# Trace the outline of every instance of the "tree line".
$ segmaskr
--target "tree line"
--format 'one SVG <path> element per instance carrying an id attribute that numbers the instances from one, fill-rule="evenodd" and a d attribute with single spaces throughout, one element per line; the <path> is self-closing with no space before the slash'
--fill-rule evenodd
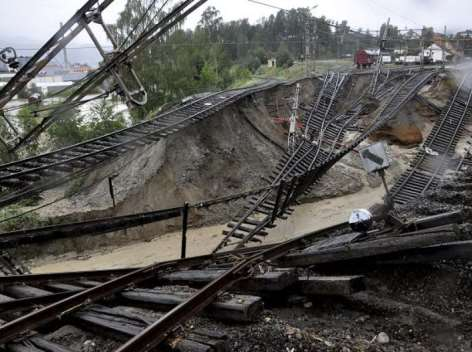
<path id="1" fill-rule="evenodd" d="M 296 62 L 333 58 L 350 60 L 358 48 L 376 48 L 387 27 L 386 23 L 376 32 L 361 28 L 353 29 L 347 21 L 337 22 L 324 17 L 314 17 L 307 7 L 278 12 L 253 24 L 246 19 L 225 22 L 216 7 L 208 7 L 203 12 L 197 26 L 193 29 L 185 29 L 180 25 L 171 30 L 133 60 L 133 65 L 148 93 L 149 99 L 145 109 L 133 109 L 131 123 L 153 116 L 161 108 L 177 102 L 184 97 L 202 92 L 223 89 L 249 80 L 263 72 L 269 58 L 275 58 L 279 67 L 288 68 Z M 116 115 L 104 104 L 92 112 L 93 118 L 85 121 L 74 111 L 70 112 L 48 131 L 52 146 L 56 147 L 78 142 L 115 129 L 125 127 L 127 123 L 121 114 Z M 159 3 L 164 4 L 166 0 L 158 0 L 156 6 L 149 9 L 150 0 L 128 0 L 116 23 L 109 26 L 123 48 L 130 44 L 138 35 L 164 15 L 159 9 Z M 416 31 L 403 31 L 393 25 L 389 25 L 387 48 L 392 50 L 407 45 L 409 51 L 419 50 L 421 44 L 428 46 L 433 42 L 434 30 L 424 27 L 419 35 Z M 25 129 L 39 118 L 26 109 L 20 113 L 21 127 Z"/>

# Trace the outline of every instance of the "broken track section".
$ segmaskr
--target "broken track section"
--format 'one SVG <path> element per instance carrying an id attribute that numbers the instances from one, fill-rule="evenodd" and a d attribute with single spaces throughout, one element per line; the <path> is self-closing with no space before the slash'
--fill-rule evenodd
<path id="1" fill-rule="evenodd" d="M 295 202 L 297 198 L 309 190 L 312 185 L 338 161 L 355 148 L 370 135 L 382 127 L 398 113 L 410 100 L 414 98 L 418 91 L 434 77 L 437 73 L 429 71 L 421 71 L 414 74 L 401 84 L 388 96 L 385 91 L 389 89 L 388 81 L 379 86 L 376 95 L 380 98 L 387 98 L 377 115 L 373 123 L 368 127 L 348 146 L 342 146 L 340 137 L 362 110 L 359 100 L 346 114 L 340 116 L 346 120 L 337 119 L 334 110 L 335 103 L 341 91 L 342 86 L 347 80 L 339 74 L 335 77 L 326 76 L 321 92 L 305 118 L 306 128 L 305 138 L 300 141 L 294 153 L 285 155 L 274 172 L 274 176 L 270 183 L 273 189 L 258 197 L 250 197 L 242 216 L 235 217 L 228 225 L 229 229 L 223 232 L 224 238 L 213 252 L 219 251 L 228 246 L 235 248 L 240 248 L 251 242 L 260 242 L 262 238 L 268 235 L 266 229 L 274 227 L 274 223 L 277 218 L 283 219 L 293 211 L 289 206 Z M 302 182 L 296 178 L 300 175 L 305 175 Z"/>
<path id="2" fill-rule="evenodd" d="M 177 107 L 167 112 L 160 114 L 152 119 L 110 134 L 48 153 L 9 163 L 0 166 L 0 185 L 2 189 L 0 196 L 0 207 L 13 203 L 64 183 L 87 172 L 96 167 L 140 146 L 156 142 L 188 126 L 204 119 L 243 98 L 260 91 L 272 88 L 281 83 L 277 81 L 270 81 L 251 87 L 214 93 Z"/>

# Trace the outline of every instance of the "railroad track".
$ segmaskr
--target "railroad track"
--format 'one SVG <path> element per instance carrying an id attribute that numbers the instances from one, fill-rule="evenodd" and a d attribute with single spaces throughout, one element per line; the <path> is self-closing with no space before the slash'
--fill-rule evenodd
<path id="1" fill-rule="evenodd" d="M 0 186 L 3 190 L 0 194 L 0 207 L 10 204 L 19 200 L 36 194 L 65 182 L 98 165 L 120 156 L 137 147 L 156 142 L 190 125 L 206 118 L 235 102 L 247 96 L 276 86 L 278 82 L 270 81 L 253 87 L 231 90 L 216 93 L 194 100 L 163 113 L 150 120 L 135 125 L 103 136 L 61 149 L 22 160 L 0 165 Z"/>
<path id="2" fill-rule="evenodd" d="M 404 204 L 413 201 L 430 189 L 436 186 L 444 174 L 447 169 L 453 169 L 457 166 L 453 159 L 456 147 L 459 140 L 463 134 L 465 124 L 470 121 L 471 114 L 472 92 L 472 74 L 467 74 L 464 78 L 444 109 L 441 114 L 440 118 L 436 123 L 421 149 L 407 170 L 401 176 L 392 189 L 391 195 L 395 203 L 400 204 Z"/>
<path id="3" fill-rule="evenodd" d="M 151 351 L 156 346 L 162 343 L 171 350 L 196 351 L 229 351 L 223 338 L 198 329 L 185 329 L 177 334 L 173 333 L 176 326 L 198 312 L 214 318 L 246 323 L 258 318 L 263 306 L 263 299 L 256 294 L 276 294 L 295 284 L 298 277 L 293 269 L 269 271 L 261 264 L 295 249 L 303 248 L 308 244 L 329 233 L 345 229 L 347 224 L 343 223 L 281 244 L 222 253 L 155 264 L 145 268 L 90 272 L 9 276 L 0 278 L 0 314 L 5 323 L 0 328 L 0 343 L 6 351 L 48 351 L 56 352 L 72 351 L 67 343 L 53 342 L 48 334 L 66 326 L 76 326 L 98 338 L 108 337 L 107 342 L 116 344 L 116 351 Z M 220 296 L 215 302 L 216 294 L 236 284 L 234 291 L 252 293 Z M 70 335 L 65 341 L 71 343 Z"/>
<path id="4" fill-rule="evenodd" d="M 6 323 L 0 327 L 0 342 L 7 351 L 70 351 L 69 346 L 51 342 L 49 333 L 65 325 L 77 325 L 95 336 L 105 334 L 116 343 L 116 352 L 133 352 L 150 351 L 160 344 L 170 347 L 180 343 L 191 345 L 193 350 L 212 351 L 223 351 L 224 340 L 214 336 L 204 336 L 205 332 L 186 330 L 176 337 L 175 328 L 197 314 L 204 313 L 217 317 L 224 317 L 236 320 L 251 320 L 250 312 L 258 312 L 260 301 L 256 291 L 262 287 L 267 295 L 268 277 L 276 278 L 271 296 L 293 284 L 293 272 L 267 271 L 267 263 L 294 251 L 303 250 L 322 237 L 346 230 L 347 224 L 343 223 L 280 244 L 240 249 L 203 256 L 155 264 L 145 268 L 83 273 L 8 276 L 0 279 L 0 313 L 4 311 Z M 343 147 L 319 166 L 296 178 L 289 193 L 291 201 L 304 191 L 319 175 L 322 168 L 327 169 L 352 150 L 373 131 L 382 126 L 414 95 L 416 90 L 430 79 L 433 74 L 420 73 L 410 78 L 395 90 L 395 94 L 384 104 L 375 122 L 348 147 Z M 230 296 L 234 301 L 213 301 L 219 293 L 233 287 L 237 282 L 250 288 L 253 296 Z M 143 306 L 158 309 L 160 313 L 151 314 L 147 311 L 128 309 Z M 203 284 L 203 289 L 186 289 Z M 184 286 L 168 290 L 177 283 Z M 179 296 L 175 291 L 188 293 Z M 44 307 L 30 311 L 39 305 Z M 163 313 L 164 307 L 171 310 Z"/>
<path id="5" fill-rule="evenodd" d="M 181 325 L 199 313 L 217 319 L 248 323 L 257 319 L 262 309 L 263 296 L 280 296 L 289 289 L 300 287 L 298 273 L 288 265 L 286 259 L 295 255 L 305 255 L 307 250 L 329 235 L 345 233 L 349 237 L 349 227 L 346 222 L 281 243 L 153 264 L 145 268 L 7 276 L 0 278 L 0 316 L 4 323 L 0 328 L 0 344 L 2 351 L 25 352 L 58 352 L 73 351 L 74 339 L 84 341 L 84 335 L 72 335 L 70 327 L 77 327 L 88 333 L 87 340 L 106 342 L 109 351 L 122 352 L 137 352 L 154 351 L 157 346 L 179 351 L 202 351 L 213 352 L 230 350 L 223 335 L 189 326 Z M 406 234 L 423 233 L 455 223 L 465 215 L 460 212 L 453 212 L 424 219 L 407 224 L 400 234 L 398 229 L 379 229 L 374 237 Z M 277 267 L 280 263 L 286 267 L 283 271 Z M 228 289 L 234 293 L 220 295 Z M 80 350 L 87 347 L 80 344 Z M 302 263 L 300 267 L 310 266 Z"/>
<path id="6" fill-rule="evenodd" d="M 274 227 L 274 222 L 277 217 L 284 218 L 286 213 L 291 214 L 292 209 L 288 208 L 288 202 L 291 190 L 290 186 L 286 187 L 282 182 L 281 188 L 270 190 L 259 196 L 252 196 L 248 198 L 248 203 L 245 207 L 244 214 L 234 218 L 228 224 L 228 228 L 223 231 L 224 238 L 214 251 L 214 253 L 227 246 L 243 247 L 247 242 L 262 242 L 262 238 L 268 234 L 266 228 Z M 324 123 L 330 120 L 334 117 L 339 99 L 339 94 L 349 80 L 349 74 L 333 73 L 327 73 L 324 78 L 322 86 L 315 101 L 303 118 L 306 138 L 314 138 L 314 131 L 319 130 L 323 127 Z M 286 153 L 281 159 L 269 181 L 271 186 L 275 186 L 281 182 L 298 174 L 302 174 L 311 168 L 314 160 L 325 156 L 323 151 L 304 139 L 298 145 L 293 154 Z"/>
<path id="7" fill-rule="evenodd" d="M 375 122 L 350 145 L 346 149 L 342 145 L 345 131 L 352 125 L 363 109 L 363 103 L 359 100 L 344 114 L 339 115 L 336 119 L 335 112 L 336 100 L 342 87 L 348 80 L 341 74 L 327 75 L 324 80 L 322 88 L 311 109 L 306 112 L 304 119 L 305 127 L 305 139 L 301 140 L 293 154 L 285 154 L 282 158 L 269 181 L 272 186 L 280 184 L 278 188 L 273 189 L 257 197 L 253 196 L 249 198 L 243 214 L 239 214 L 228 223 L 227 229 L 222 232 L 224 237 L 215 249 L 214 253 L 227 247 L 240 248 L 251 242 L 261 242 L 268 234 L 268 229 L 275 227 L 275 220 L 279 218 L 284 219 L 294 211 L 289 207 L 301 194 L 309 191 L 314 182 L 336 162 L 362 142 L 373 132 L 379 129 L 389 120 L 409 101 L 415 96 L 419 89 L 429 81 L 435 73 L 428 71 L 413 74 L 392 93 L 393 86 L 387 84 L 388 80 L 380 84 L 376 94 L 379 99 L 386 98 L 390 92 L 393 96 L 388 99 L 378 115 Z M 295 177 L 311 171 L 311 179 L 302 186 L 297 186 Z"/>
<path id="8" fill-rule="evenodd" d="M 40 285 L 30 286 L 35 276 L 27 275 L 15 283 L 13 275 L 5 277 L 9 284 L 0 286 L 2 305 L 5 313 L 14 314 L 50 302 L 57 302 L 19 317 L 15 316 L 0 328 L 0 343 L 4 344 L 7 351 L 70 351 L 68 347 L 53 343 L 42 334 L 47 333 L 51 323 L 61 317 L 63 323 L 73 324 L 79 322 L 80 326 L 88 328 L 94 333 L 102 331 L 127 342 L 115 351 L 148 351 L 161 343 L 175 346 L 176 340 L 169 333 L 180 323 L 206 308 L 219 292 L 226 289 L 238 281 L 252 275 L 260 269 L 262 264 L 294 250 L 302 249 L 313 240 L 332 232 L 344 229 L 347 224 L 341 224 L 332 228 L 316 232 L 303 237 L 277 245 L 243 249 L 206 256 L 156 264 L 146 268 L 125 272 L 122 276 L 106 281 L 96 281 L 100 278 L 82 274 L 78 281 L 77 276 L 71 281 L 64 277 L 57 278 L 60 282 L 44 278 L 38 281 Z M 419 73 L 409 79 L 400 86 L 382 108 L 375 122 L 350 145 L 339 149 L 319 165 L 301 175 L 296 176 L 290 183 L 290 188 L 285 190 L 287 206 L 303 192 L 325 171 L 364 140 L 369 134 L 382 126 L 407 102 L 413 97 L 417 90 L 432 77 L 433 73 Z M 170 294 L 156 287 L 156 281 L 162 280 L 163 276 L 190 270 L 216 269 L 226 269 L 213 275 L 207 286 L 189 296 L 173 301 L 177 306 L 152 323 L 150 318 L 125 311 L 107 301 L 106 305 L 101 305 L 103 299 L 111 297 L 130 300 L 139 305 L 151 303 L 155 306 Z M 179 336 L 177 340 L 208 351 L 216 351 L 219 347 L 206 343 L 212 338 L 198 333 L 191 336 Z M 40 330 L 41 334 L 24 335 L 26 331 Z M 247 311 L 248 306 L 230 309 Z M 257 302 L 257 297 L 248 301 Z M 20 340 L 16 340 L 19 336 L 23 336 Z M 128 291 L 132 293 L 123 296 Z"/>

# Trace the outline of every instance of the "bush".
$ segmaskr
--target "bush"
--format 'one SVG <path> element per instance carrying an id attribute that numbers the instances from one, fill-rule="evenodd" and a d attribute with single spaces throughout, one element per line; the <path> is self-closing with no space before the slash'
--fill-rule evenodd
<path id="1" fill-rule="evenodd" d="M 269 58 L 265 49 L 263 48 L 259 47 L 255 49 L 254 50 L 251 54 L 251 56 L 256 57 L 262 65 L 267 63 Z"/>
<path id="2" fill-rule="evenodd" d="M 252 76 L 251 70 L 250 72 L 248 68 L 243 67 L 239 65 L 233 65 L 230 70 L 230 74 L 232 78 L 233 82 L 251 80 Z"/>
<path id="3" fill-rule="evenodd" d="M 282 49 L 278 51 L 276 57 L 277 62 L 277 66 L 287 68 L 292 66 L 294 62 L 288 50 Z"/>
<path id="4" fill-rule="evenodd" d="M 112 104 L 105 100 L 100 100 L 91 106 L 89 116 L 90 122 L 83 124 L 82 130 L 83 138 L 86 139 L 90 139 L 98 137 L 126 127 L 126 122 L 122 113 L 114 113 Z"/>
<path id="5" fill-rule="evenodd" d="M 3 232 L 7 232 L 30 228 L 34 228 L 43 226 L 47 225 L 48 221 L 46 219 L 45 221 L 41 220 L 37 214 L 32 212 L 22 216 L 0 223 L 0 228 Z M 23 213 L 26 210 L 18 204 L 14 204 L 6 207 L 0 210 L 0 215 L 2 219 L 13 217 Z"/>
<path id="6" fill-rule="evenodd" d="M 257 56 L 252 56 L 247 59 L 246 66 L 252 73 L 255 73 L 259 68 L 262 64 L 260 60 Z"/>
<path id="7" fill-rule="evenodd" d="M 48 132 L 52 142 L 54 148 L 58 148 L 77 143 L 81 142 L 83 139 L 83 132 L 81 126 L 83 119 L 79 115 L 79 111 L 74 109 L 75 110 L 70 110 L 61 114 L 61 118 L 54 123 L 49 129 Z"/>

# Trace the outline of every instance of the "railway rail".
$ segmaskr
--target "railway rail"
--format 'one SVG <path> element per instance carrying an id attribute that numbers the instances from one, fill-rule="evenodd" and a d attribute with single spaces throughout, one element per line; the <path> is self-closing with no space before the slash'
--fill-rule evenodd
<path id="1" fill-rule="evenodd" d="M 362 111 L 363 105 L 360 101 L 356 101 L 352 108 L 337 119 L 335 112 L 335 103 L 342 86 L 346 81 L 346 77 L 340 74 L 326 75 L 322 88 L 311 109 L 305 116 L 305 138 L 301 140 L 293 154 L 284 155 L 270 180 L 272 185 L 281 183 L 278 189 L 269 191 L 258 197 L 250 197 L 242 215 L 238 215 L 227 225 L 228 229 L 223 231 L 224 237 L 213 252 L 217 252 L 229 246 L 236 248 L 240 248 L 251 242 L 261 242 L 264 237 L 269 234 L 266 230 L 275 226 L 274 222 L 278 218 L 284 218 L 294 211 L 289 208 L 300 195 L 307 192 L 316 180 L 320 177 L 337 161 L 356 147 L 372 133 L 380 128 L 389 120 L 409 101 L 415 97 L 420 88 L 430 81 L 436 72 L 421 71 L 415 73 L 392 92 L 386 80 L 377 91 L 377 97 L 381 99 L 387 97 L 388 93 L 392 93 L 390 98 L 386 101 L 377 116 L 375 122 L 356 138 L 349 146 L 344 148 L 341 144 L 345 131 Z M 297 186 L 295 179 L 297 175 L 301 175 L 308 172 L 311 174 L 311 179 L 302 186 Z M 337 121 L 344 121 L 336 124 Z"/>
<path id="2" fill-rule="evenodd" d="M 51 341 L 49 333 L 56 331 L 65 326 L 77 326 L 91 334 L 93 338 L 106 336 L 117 345 L 114 351 L 131 351 L 136 352 L 151 351 L 162 344 L 171 350 L 214 351 L 227 351 L 224 340 L 210 333 L 194 328 L 176 332 L 176 326 L 199 313 L 218 319 L 251 322 L 261 313 L 263 293 L 273 295 L 297 284 L 298 276 L 293 269 L 276 269 L 277 262 L 285 263 L 284 259 L 288 254 L 291 258 L 330 234 L 349 232 L 347 223 L 342 223 L 322 230 L 315 231 L 286 242 L 154 264 L 143 268 L 49 274 L 21 275 L 0 277 L 0 316 L 5 322 L 0 328 L 0 342 L 4 351 L 43 352 L 71 351 L 70 347 L 71 339 Z M 463 217 L 459 211 L 421 220 L 408 224 L 402 229 L 383 229 L 378 233 L 385 237 L 391 234 L 409 234 L 413 231 L 434 231 Z M 239 291 L 226 298 L 219 294 L 226 290 Z M 176 291 L 169 291 L 169 287 L 176 284 L 189 286 L 194 289 L 179 286 Z M 156 311 L 150 318 L 150 308 Z M 240 295 L 250 290 L 251 295 Z"/>
<path id="3" fill-rule="evenodd" d="M 31 339 L 48 340 L 39 333 L 17 339 L 21 332 L 37 330 L 43 333 L 48 331 L 47 324 L 57 320 L 60 315 L 62 324 L 78 324 L 98 335 L 104 331 L 119 340 L 123 338 L 123 333 L 128 329 L 125 338 L 127 342 L 116 350 L 148 351 L 167 339 L 177 323 L 207 307 L 217 316 L 222 315 L 226 318 L 242 321 L 259 312 L 261 306 L 259 297 L 235 296 L 231 304 L 224 299 L 209 306 L 217 293 L 242 279 L 241 285 L 257 289 L 257 275 L 268 275 L 264 272 L 257 272 L 259 264 L 304 245 L 308 239 L 315 239 L 329 231 L 344 228 L 346 224 L 341 224 L 325 230 L 315 232 L 296 240 L 273 246 L 241 250 L 237 252 L 228 252 L 155 264 L 145 268 L 97 273 L 81 273 L 57 274 L 14 276 L 4 277 L 10 283 L 2 282 L 1 297 L 1 312 L 6 315 L 22 311 L 29 311 L 34 305 L 53 303 L 8 322 L 0 327 L 0 343 L 4 344 L 6 351 L 15 351 L 19 344 L 23 351 L 62 351 L 68 350 L 68 346 L 52 344 L 52 349 L 43 348 L 34 343 Z M 220 269 L 207 279 L 209 283 L 203 289 L 197 290 L 191 296 L 169 303 L 169 296 L 178 296 L 156 286 L 171 282 L 192 281 L 181 277 L 187 275 L 190 269 L 194 270 L 208 269 L 209 265 Z M 153 307 L 176 307 L 160 317 L 158 326 L 144 322 L 137 324 L 131 315 L 117 308 L 118 304 L 123 301 L 129 305 L 144 306 L 154 302 Z M 295 276 L 290 272 L 281 272 L 268 273 L 274 284 L 272 290 L 279 290 L 293 283 Z M 183 336 L 183 340 L 189 340 L 203 351 L 218 351 L 215 346 Z M 267 277 L 261 277 L 262 289 L 271 290 Z M 101 302 L 107 297 L 113 299 L 105 305 Z M 160 332 L 158 336 L 153 333 L 157 328 Z M 135 339 L 135 335 L 148 337 Z M 110 279 L 110 275 L 121 275 Z"/>
<path id="4" fill-rule="evenodd" d="M 60 317 L 62 323 L 71 324 L 79 322 L 80 326 L 90 329 L 95 333 L 102 330 L 124 342 L 115 351 L 150 351 L 162 343 L 172 347 L 179 340 L 207 351 L 217 351 L 217 343 L 208 345 L 209 337 L 174 336 L 175 326 L 209 307 L 217 295 L 238 282 L 264 274 L 264 265 L 292 251 L 302 249 L 320 237 L 336 231 L 343 231 L 346 227 L 345 223 L 324 230 L 315 232 L 281 244 L 251 248 L 240 248 L 205 256 L 155 264 L 148 267 L 120 273 L 109 281 L 103 281 L 104 276 L 93 277 L 83 273 L 81 278 L 72 282 L 65 277 L 59 277 L 59 282 L 43 277 L 32 286 L 34 276 L 26 275 L 23 283 L 15 282 L 12 276 L 4 278 L 11 281 L 3 286 L 0 277 L 0 300 L 8 321 L 0 327 L 0 342 L 7 351 L 70 351 L 69 347 L 53 343 L 44 335 Z M 280 206 L 275 208 L 287 210 L 289 205 L 341 158 L 357 146 L 374 131 L 381 127 L 397 113 L 400 108 L 416 95 L 417 91 L 435 75 L 431 72 L 421 72 L 414 75 L 397 87 L 391 97 L 385 101 L 375 121 L 348 146 L 339 148 L 330 153 L 315 148 L 317 155 L 327 154 L 321 163 L 311 165 L 288 181 L 286 187 L 282 182 L 278 193 Z M 166 276 L 190 270 L 201 270 L 222 269 L 211 278 L 206 286 L 166 305 L 161 301 L 170 294 L 157 285 Z M 157 306 L 159 301 L 162 305 L 175 307 L 154 321 L 123 311 L 113 299 L 131 304 Z M 14 315 L 10 321 L 8 315 L 46 304 L 43 308 L 37 309 L 19 317 Z M 102 305 L 107 297 L 115 303 Z M 233 306 L 233 310 L 248 310 L 247 306 L 243 308 Z M 257 297 L 253 297 L 248 301 L 257 302 Z"/>
<path id="5" fill-rule="evenodd" d="M 471 107 L 472 101 L 472 74 L 468 74 L 464 76 L 457 89 L 442 112 L 440 118 L 436 123 L 433 128 L 416 157 L 412 162 L 406 172 L 404 172 L 391 190 L 391 195 L 395 203 L 400 204 L 404 204 L 416 199 L 430 189 L 435 187 L 443 176 L 447 169 L 453 169 L 457 166 L 453 159 L 457 144 L 463 134 L 465 124 L 470 121 L 472 111 Z"/>
<path id="6" fill-rule="evenodd" d="M 280 83 L 275 81 L 269 81 L 256 86 L 214 93 L 204 97 L 194 100 L 158 115 L 152 119 L 118 131 L 90 140 L 64 148 L 22 160 L 0 165 L 0 185 L 2 189 L 0 196 L 0 207 L 10 204 L 19 200 L 36 194 L 65 182 L 90 169 L 119 156 L 137 147 L 156 142 L 190 125 L 206 118 L 235 102 L 254 93 L 274 87 Z"/>
<path id="7" fill-rule="evenodd" d="M 330 228 L 313 232 L 304 236 L 279 244 L 221 252 L 210 255 L 155 264 L 148 267 L 132 270 L 37 275 L 11 276 L 0 279 L 0 294 L 4 301 L 0 306 L 7 315 L 27 311 L 24 315 L 14 318 L 0 327 L 0 341 L 7 351 L 68 351 L 68 347 L 50 342 L 44 334 L 57 327 L 58 317 L 65 324 L 77 324 L 98 334 L 104 331 L 119 341 L 123 341 L 115 351 L 150 351 L 163 343 L 167 346 L 175 344 L 175 327 L 198 313 L 219 310 L 221 315 L 223 301 L 218 308 L 214 300 L 218 294 L 236 284 L 254 280 L 258 276 L 267 274 L 264 268 L 272 262 L 294 251 L 302 250 L 318 239 L 334 232 L 346 231 L 347 223 L 342 223 Z M 374 123 L 361 133 L 351 145 L 341 148 L 319 165 L 292 179 L 289 201 L 291 201 L 304 192 L 322 173 L 359 144 L 371 133 L 382 126 L 408 101 L 413 98 L 419 88 L 432 78 L 434 73 L 423 72 L 412 76 L 399 86 L 382 107 Z M 167 305 L 162 302 L 173 295 L 162 289 L 162 283 L 169 285 L 169 281 L 174 284 L 178 282 L 193 285 L 197 282 L 204 287 Z M 143 313 L 142 319 L 119 308 L 123 301 L 130 305 L 173 308 L 152 321 Z M 208 351 L 218 351 L 216 345 L 207 345 L 204 339 L 184 334 L 178 339 Z M 219 269 L 217 273 L 207 274 L 205 281 L 201 280 L 201 270 Z M 200 278 L 189 279 L 189 273 L 200 272 Z M 46 304 L 46 306 L 27 313 L 33 306 Z M 257 304 L 257 296 L 247 301 Z M 30 296 L 23 296 L 27 290 Z M 408 231 L 408 225 L 403 231 Z"/>
<path id="8" fill-rule="evenodd" d="M 243 247 L 247 242 L 262 242 L 262 238 L 268 234 L 265 229 L 273 227 L 277 217 L 283 218 L 294 210 L 288 207 L 294 184 L 286 184 L 282 181 L 287 181 L 298 175 L 303 174 L 311 168 L 316 160 L 327 156 L 318 145 L 307 141 L 308 137 L 314 139 L 316 131 L 326 131 L 332 125 L 327 121 L 332 121 L 336 113 L 336 107 L 339 100 L 339 95 L 351 78 L 348 74 L 334 73 L 327 73 L 324 78 L 322 86 L 314 103 L 306 113 L 304 117 L 305 133 L 306 137 L 299 142 L 293 154 L 287 153 L 282 157 L 269 181 L 272 186 L 280 184 L 279 188 L 270 190 L 259 196 L 248 197 L 248 204 L 245 208 L 245 214 L 234 218 L 228 225 L 228 229 L 223 231 L 224 239 L 213 252 L 216 252 L 227 246 Z M 319 138 L 323 139 L 320 132 Z"/>
<path id="9" fill-rule="evenodd" d="M 328 93 L 324 99 L 327 103 L 319 104 L 322 99 L 317 99 L 318 104 L 312 107 L 307 113 L 312 125 L 310 131 L 317 130 L 311 134 L 320 142 L 312 144 L 303 139 L 294 155 L 288 155 L 279 163 L 278 172 L 272 180 L 271 186 L 256 192 L 249 192 L 251 201 L 257 202 L 257 194 L 263 192 L 264 201 L 258 208 L 266 208 L 258 213 L 268 215 L 264 220 L 247 218 L 243 225 L 238 227 L 238 231 L 252 232 L 262 236 L 266 235 L 263 229 L 275 226 L 273 223 L 276 217 L 282 218 L 292 210 L 288 208 L 293 192 L 296 188 L 296 176 L 305 173 L 316 165 L 325 163 L 339 150 L 344 136 L 345 130 L 354 123 L 364 107 L 361 100 L 357 100 L 345 114 L 334 115 L 332 111 L 333 101 L 332 94 L 336 95 L 340 85 L 347 77 L 336 76 L 327 77 L 330 82 L 334 82 L 334 90 L 326 84 L 319 95 L 325 95 L 325 89 Z M 178 208 L 164 211 L 160 211 L 108 219 L 101 219 L 78 223 L 49 226 L 43 228 L 17 231 L 2 235 L 0 241 L 1 247 L 9 247 L 32 242 L 43 241 L 83 233 L 98 234 L 118 229 L 136 226 L 180 215 L 182 209 Z M 10 265 L 5 261 L 3 270 L 8 274 L 15 274 L 20 265 Z M 273 205 L 267 199 L 267 195 L 273 195 L 278 205 L 270 214 L 266 204 Z M 394 86 L 393 85 L 379 91 L 376 98 L 384 99 Z M 326 134 L 331 142 L 324 145 L 323 138 L 319 137 Z M 215 201 L 208 201 L 201 204 L 210 205 Z M 226 201 L 228 197 L 224 197 L 220 200 Z M 229 196 L 229 200 L 234 198 Z M 239 232 L 235 235 L 240 236 Z"/>

